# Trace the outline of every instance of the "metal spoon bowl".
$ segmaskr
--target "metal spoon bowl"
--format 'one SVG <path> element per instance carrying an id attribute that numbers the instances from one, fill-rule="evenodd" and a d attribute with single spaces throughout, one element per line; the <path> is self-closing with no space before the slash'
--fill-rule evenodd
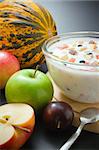
<path id="1" fill-rule="evenodd" d="M 97 108 L 86 108 L 88 109 L 83 109 L 85 110 L 81 111 L 80 115 L 80 119 L 81 123 L 77 130 L 69 139 L 59 150 L 68 150 L 78 137 L 80 134 L 82 130 L 85 125 L 90 123 L 94 123 L 98 121 L 99 121 L 99 109 Z"/>
<path id="2" fill-rule="evenodd" d="M 85 108 L 82 112 L 81 110 L 80 117 L 81 122 L 86 122 L 87 124 L 87 122 L 91 123 L 95 123 L 95 122 L 99 121 L 99 109 L 97 108 L 87 108 L 86 110 Z"/>

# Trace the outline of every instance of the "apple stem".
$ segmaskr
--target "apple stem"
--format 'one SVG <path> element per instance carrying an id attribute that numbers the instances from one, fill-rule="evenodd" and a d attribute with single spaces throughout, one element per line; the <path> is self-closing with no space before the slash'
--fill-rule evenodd
<path id="1" fill-rule="evenodd" d="M 37 65 L 34 73 L 33 76 L 35 78 L 36 73 L 39 67 L 39 65 Z"/>
<path id="2" fill-rule="evenodd" d="M 0 119 L 0 123 L 4 123 L 2 124 L 8 123 L 13 126 L 13 127 L 24 131 L 30 133 L 31 131 L 31 130 L 24 127 L 19 126 L 11 124 L 11 123 L 6 120 L 2 119 Z"/>
<path id="3" fill-rule="evenodd" d="M 31 131 L 31 130 L 24 127 L 13 125 L 12 126 L 16 128 L 24 131 L 30 133 Z"/>

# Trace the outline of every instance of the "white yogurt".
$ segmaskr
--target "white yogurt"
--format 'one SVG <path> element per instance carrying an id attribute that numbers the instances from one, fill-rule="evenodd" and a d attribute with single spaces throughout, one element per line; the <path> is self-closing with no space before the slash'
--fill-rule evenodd
<path id="1" fill-rule="evenodd" d="M 95 56 L 99 55 L 99 39 L 95 38 L 72 38 L 70 39 L 66 39 L 62 41 L 59 41 L 53 44 L 48 48 L 48 52 L 52 53 L 52 55 L 61 60 L 65 60 L 65 62 L 63 62 L 57 61 L 51 58 L 46 56 L 46 60 L 48 67 L 48 69 L 52 77 L 55 82 L 60 88 L 64 93 L 66 96 L 74 100 L 81 102 L 90 103 L 94 103 L 99 102 L 99 58 Z M 76 55 L 68 53 L 71 49 L 75 51 L 75 54 Z M 91 58 L 86 56 L 88 53 L 92 53 L 92 57 Z M 76 60 L 73 62 L 71 62 L 70 59 L 73 58 Z M 90 42 L 94 41 L 93 45 L 88 43 L 90 43 Z M 83 46 L 78 46 L 78 44 L 81 45 Z M 82 49 L 80 48 L 86 48 L 84 49 L 80 50 Z"/>

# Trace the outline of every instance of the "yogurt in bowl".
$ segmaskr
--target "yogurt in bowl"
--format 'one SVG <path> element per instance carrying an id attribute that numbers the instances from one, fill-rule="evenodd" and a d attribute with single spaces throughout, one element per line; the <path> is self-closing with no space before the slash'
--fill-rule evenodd
<path id="1" fill-rule="evenodd" d="M 75 32 L 73 33 L 69 33 L 62 35 L 56 36 L 52 38 L 51 38 L 45 42 L 42 48 L 45 56 L 48 68 L 48 70 L 52 78 L 66 96 L 71 99 L 79 102 L 88 103 L 99 103 L 99 33 L 97 32 Z"/>

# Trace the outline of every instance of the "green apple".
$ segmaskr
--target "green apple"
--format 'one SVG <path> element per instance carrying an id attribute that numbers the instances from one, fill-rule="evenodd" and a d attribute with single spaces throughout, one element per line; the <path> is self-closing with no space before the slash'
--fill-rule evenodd
<path id="1" fill-rule="evenodd" d="M 48 102 L 52 100 L 53 94 L 53 86 L 51 81 L 48 77 L 47 75 L 42 72 L 38 70 L 37 71 L 34 69 L 25 69 L 21 70 L 12 75 L 8 81 L 5 88 L 5 93 L 6 99 L 8 103 L 26 103 L 34 107 L 35 110 L 41 109 L 43 107 L 47 104 L 48 104 Z"/>

